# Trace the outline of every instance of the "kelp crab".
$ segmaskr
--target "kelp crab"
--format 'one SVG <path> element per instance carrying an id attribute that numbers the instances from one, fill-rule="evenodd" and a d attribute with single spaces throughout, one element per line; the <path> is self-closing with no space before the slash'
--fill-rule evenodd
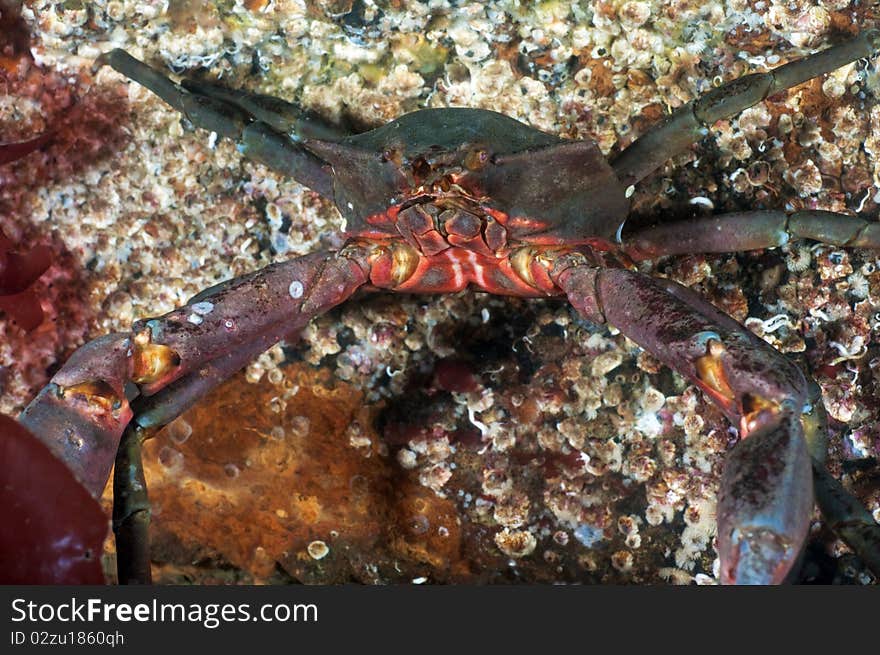
<path id="1" fill-rule="evenodd" d="M 807 532 L 814 494 L 827 518 L 873 569 L 880 569 L 878 525 L 823 471 L 821 445 L 826 419 L 816 387 L 791 361 L 684 286 L 635 273 L 632 261 L 681 253 L 734 251 L 779 246 L 796 237 L 851 247 L 880 248 L 880 225 L 853 216 L 817 211 L 749 211 L 659 226 L 622 238 L 633 186 L 704 134 L 712 123 L 735 114 L 773 94 L 880 50 L 880 33 L 869 30 L 853 40 L 774 70 L 737 79 L 686 105 L 609 162 L 592 141 L 565 141 L 488 110 L 434 109 L 411 113 L 369 132 L 349 136 L 279 99 L 234 91 L 191 79 L 176 83 L 118 49 L 98 59 L 156 93 L 196 125 L 233 139 L 243 152 L 333 200 L 346 221 L 346 244 L 339 250 L 309 254 L 214 286 L 165 316 L 137 321 L 130 332 L 103 336 L 79 349 L 21 415 L 20 421 L 64 460 L 93 495 L 100 494 L 117 453 L 117 533 L 141 547 L 148 514 L 138 478 L 139 441 L 164 425 L 274 342 L 297 333 L 308 321 L 365 288 L 403 292 L 446 293 L 471 287 L 492 293 L 529 297 L 564 295 L 587 321 L 612 325 L 704 390 L 745 436 L 726 459 L 718 510 L 722 582 L 781 582 L 795 563 Z M 143 580 L 144 570 L 123 577 Z"/>

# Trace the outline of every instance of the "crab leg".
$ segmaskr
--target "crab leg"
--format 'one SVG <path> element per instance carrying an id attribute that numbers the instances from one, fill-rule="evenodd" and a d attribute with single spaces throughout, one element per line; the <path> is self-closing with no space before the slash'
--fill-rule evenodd
<path id="1" fill-rule="evenodd" d="M 693 143 L 707 134 L 710 126 L 717 121 L 730 117 L 776 93 L 841 67 L 848 63 L 871 56 L 880 49 L 880 30 L 866 30 L 854 39 L 784 65 L 765 73 L 756 73 L 733 80 L 680 107 L 663 122 L 647 132 L 611 162 L 622 183 L 627 186 L 636 183 L 658 168 L 667 160 L 685 150 Z"/>
<path id="2" fill-rule="evenodd" d="M 337 141 L 349 136 L 346 132 L 326 122 L 314 113 L 306 111 L 296 105 L 274 96 L 231 89 L 212 83 L 184 77 L 179 84 L 192 94 L 215 99 L 237 107 L 252 116 L 254 120 L 265 123 L 277 132 L 288 135 L 295 141 L 306 139 L 315 139 L 327 141 Z"/>
<path id="3" fill-rule="evenodd" d="M 832 476 L 824 465 L 827 449 L 828 416 L 822 401 L 821 390 L 814 381 L 810 380 L 810 398 L 808 402 L 814 409 L 809 420 L 804 421 L 805 438 L 812 457 L 813 476 L 815 500 L 828 526 L 845 542 L 849 545 L 875 575 L 880 576 L 880 526 L 857 498 L 850 494 L 837 479 Z"/>
<path id="4" fill-rule="evenodd" d="M 350 246 L 337 253 L 316 253 L 274 265 L 219 285 L 197 295 L 188 304 L 158 318 L 138 320 L 130 333 L 118 333 L 99 338 L 78 349 L 22 414 L 19 420 L 73 470 L 76 476 L 95 497 L 101 493 L 117 450 L 119 439 L 134 414 L 129 402 L 141 394 L 151 396 L 182 379 L 175 395 L 160 395 L 141 420 L 148 425 L 160 423 L 192 402 L 226 374 L 235 362 L 235 353 L 263 348 L 304 327 L 310 320 L 348 298 L 367 281 L 369 273 L 368 252 L 357 246 Z"/>
<path id="5" fill-rule="evenodd" d="M 880 526 L 860 502 L 844 489 L 840 482 L 833 477 L 823 465 L 814 460 L 813 469 L 816 501 L 830 528 L 851 547 L 875 575 L 880 576 Z"/>
<path id="6" fill-rule="evenodd" d="M 151 584 L 151 575 L 148 534 L 151 514 L 142 457 L 142 445 L 148 435 L 136 425 L 129 423 L 122 436 L 113 467 L 113 517 L 112 526 L 116 542 L 118 579 L 120 584 Z"/>
<path id="7" fill-rule="evenodd" d="M 807 533 L 813 500 L 811 467 L 800 418 L 807 398 L 808 386 L 799 369 L 767 344 L 687 288 L 671 281 L 657 280 L 623 269 L 596 269 L 570 260 L 558 262 L 551 273 L 554 282 L 566 293 L 574 308 L 592 322 L 610 323 L 669 366 L 700 386 L 739 427 L 744 438 L 731 450 L 724 465 L 718 509 L 718 547 L 722 565 L 721 576 L 724 583 L 778 583 L 784 580 L 797 558 Z"/>
<path id="8" fill-rule="evenodd" d="M 298 144 L 302 138 L 334 139 L 339 137 L 339 133 L 316 118 L 301 112 L 293 105 L 272 97 L 226 90 L 214 85 L 187 80 L 179 84 L 120 49 L 115 49 L 101 55 L 95 62 L 95 69 L 105 64 L 152 91 L 175 109 L 183 114 L 195 125 L 236 141 L 239 150 L 244 154 L 286 175 L 326 197 L 332 197 L 332 172 L 327 164 Z"/>
<path id="9" fill-rule="evenodd" d="M 731 213 L 653 226 L 624 239 L 623 248 L 634 261 L 668 255 L 741 251 L 786 245 L 791 239 L 809 239 L 838 246 L 865 248 L 880 248 L 880 223 L 841 213 L 815 210 L 799 211 L 791 214 L 778 210 L 757 210 Z"/>
<path id="10" fill-rule="evenodd" d="M 719 252 L 744 250 L 784 245 L 790 236 L 808 238 L 843 246 L 880 248 L 880 224 L 868 222 L 853 216 L 819 211 L 805 211 L 790 215 L 777 211 L 757 211 L 722 215 L 714 218 L 661 225 L 639 233 L 624 247 L 632 259 L 639 260 L 657 256 L 698 252 Z M 823 465 L 827 440 L 827 418 L 818 385 L 809 379 L 806 406 L 812 410 L 801 416 L 803 431 L 813 463 L 813 481 L 816 502 L 831 529 L 853 548 L 871 570 L 880 576 L 880 526 L 855 497 L 848 493 Z"/>

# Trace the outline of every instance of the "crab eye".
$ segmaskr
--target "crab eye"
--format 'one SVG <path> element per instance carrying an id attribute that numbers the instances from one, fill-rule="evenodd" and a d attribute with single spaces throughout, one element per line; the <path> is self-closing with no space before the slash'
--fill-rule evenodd
<path id="1" fill-rule="evenodd" d="M 402 162 L 402 156 L 400 150 L 396 148 L 391 147 L 383 148 L 380 158 L 382 162 L 390 162 L 394 164 L 399 166 Z"/>
<path id="2" fill-rule="evenodd" d="M 484 149 L 476 149 L 469 152 L 466 156 L 464 162 L 465 167 L 469 170 L 474 171 L 482 169 L 489 160 L 489 153 Z"/>

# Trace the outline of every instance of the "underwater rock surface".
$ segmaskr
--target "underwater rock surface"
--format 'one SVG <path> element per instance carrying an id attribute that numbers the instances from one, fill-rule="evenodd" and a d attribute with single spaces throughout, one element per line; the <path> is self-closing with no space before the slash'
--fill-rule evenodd
<path id="1" fill-rule="evenodd" d="M 618 152 L 672 110 L 720 82 L 786 62 L 877 23 L 867 3 L 823 2 L 510 2 L 142 1 L 54 2 L 27 0 L 20 9 L 30 46 L 0 51 L 0 143 L 23 140 L 53 129 L 54 141 L 26 158 L 0 166 L 0 228 L 18 244 L 48 244 L 54 264 L 34 285 L 47 319 L 30 335 L 0 315 L 0 413 L 17 413 L 76 346 L 102 333 L 126 329 L 134 319 L 164 313 L 221 280 L 332 244 L 342 223 L 335 209 L 313 192 L 240 156 L 233 144 L 194 128 L 155 96 L 107 68 L 92 72 L 93 59 L 116 46 L 155 66 L 291 99 L 331 120 L 361 131 L 421 107 L 466 106 L 497 110 L 564 138 L 594 138 L 606 154 Z M 157 581 L 714 583 L 714 510 L 723 454 L 737 440 L 723 416 L 700 394 L 620 335 L 584 322 L 561 300 L 521 300 L 465 292 L 445 297 L 363 295 L 312 323 L 298 343 L 274 348 L 148 444 L 146 465 L 154 508 L 154 574 Z M 878 253 L 797 242 L 778 249 L 735 254 L 682 256 L 639 266 L 688 285 L 813 372 L 833 420 L 828 465 L 880 520 L 880 263 Z M 878 57 L 782 93 L 714 127 L 705 139 L 639 186 L 633 198 L 633 223 L 746 208 L 823 209 L 877 217 L 880 194 Z M 873 582 L 836 538 L 816 520 L 807 568 L 816 579 Z"/>

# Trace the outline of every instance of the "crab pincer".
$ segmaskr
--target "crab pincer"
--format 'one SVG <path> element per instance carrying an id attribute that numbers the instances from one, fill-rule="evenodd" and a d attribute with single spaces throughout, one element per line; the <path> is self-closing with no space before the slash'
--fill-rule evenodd
<path id="1" fill-rule="evenodd" d="M 215 286 L 194 297 L 188 304 L 161 317 L 137 322 L 130 333 L 117 333 L 98 338 L 78 350 L 20 415 L 20 422 L 43 441 L 57 457 L 64 460 L 91 494 L 98 498 L 107 480 L 123 432 L 132 419 L 145 427 L 158 427 L 177 416 L 195 401 L 273 343 L 298 332 L 312 318 L 346 299 L 366 281 L 365 265 L 359 260 L 362 254 L 354 247 L 342 253 L 312 253 Z"/>
<path id="2" fill-rule="evenodd" d="M 797 559 L 807 534 L 813 499 L 811 463 L 800 420 L 806 397 L 807 383 L 799 369 L 781 354 L 687 288 L 670 281 L 653 279 L 624 269 L 599 270 L 583 265 L 557 271 L 552 275 L 577 310 L 591 321 L 611 324 L 674 369 L 702 388 L 740 429 L 743 438 L 725 459 L 718 505 L 718 545 L 722 583 L 773 584 L 783 582 Z"/>

